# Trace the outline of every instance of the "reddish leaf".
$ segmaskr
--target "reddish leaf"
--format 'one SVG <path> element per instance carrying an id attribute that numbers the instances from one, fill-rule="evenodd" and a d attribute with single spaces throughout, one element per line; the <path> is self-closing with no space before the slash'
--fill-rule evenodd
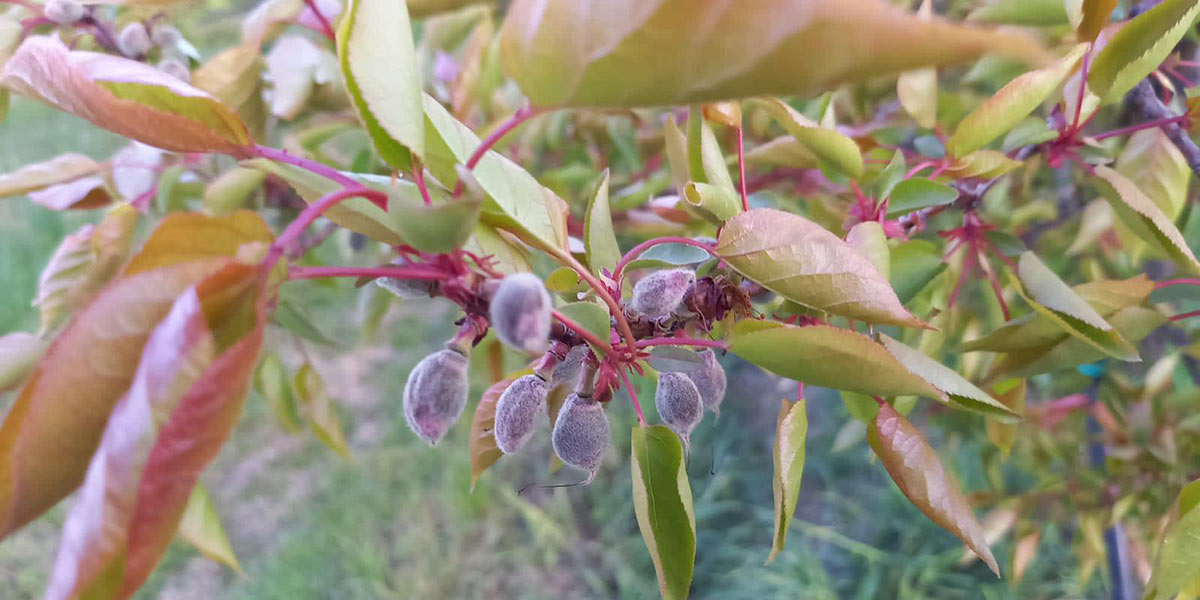
<path id="1" fill-rule="evenodd" d="M 469 448 L 472 480 L 471 484 L 472 490 L 483 473 L 504 455 L 496 445 L 493 432 L 495 417 L 496 403 L 500 396 L 515 379 L 515 377 L 496 382 L 485 391 L 477 406 L 473 417 L 469 442 Z"/>
<path id="2" fill-rule="evenodd" d="M 220 269 L 228 259 L 216 259 L 176 265 L 119 279 L 99 294 L 95 300 L 69 323 L 45 354 L 0 427 L 0 535 L 6 535 L 48 509 L 79 486 L 113 404 L 130 385 L 143 345 L 156 324 L 166 315 L 175 298 L 194 283 Z"/>
<path id="3" fill-rule="evenodd" d="M 167 265 L 206 258 L 239 256 L 243 252 L 250 252 L 245 258 L 255 258 L 254 253 L 263 251 L 273 238 L 270 230 L 260 216 L 250 211 L 240 211 L 223 217 L 211 217 L 198 213 L 179 213 L 168 215 L 146 241 L 138 255 L 129 263 L 124 272 L 125 276 Z"/>
<path id="4" fill-rule="evenodd" d="M 957 536 L 988 565 L 991 570 L 999 576 L 999 567 L 985 539 L 983 530 L 957 483 L 941 464 L 935 452 L 911 423 L 895 411 L 890 404 L 882 404 L 868 434 L 869 443 L 891 476 L 905 496 L 935 523 Z"/>
<path id="5" fill-rule="evenodd" d="M 262 343 L 265 305 L 262 301 L 259 266 L 232 263 L 182 293 L 147 341 L 131 387 L 114 408 L 79 496 L 69 512 L 46 598 L 52 600 L 71 598 L 128 598 L 141 586 L 175 535 L 201 470 L 214 458 L 240 416 L 251 375 Z M 248 321 L 235 317 L 248 311 L 253 317 Z"/>
<path id="6" fill-rule="evenodd" d="M 206 93 L 144 63 L 97 53 L 70 50 L 56 37 L 29 37 L 7 63 L 0 81 L 6 86 L 121 135 L 164 149 L 182 152 L 217 152 L 241 154 L 254 142 L 237 114 Z"/>

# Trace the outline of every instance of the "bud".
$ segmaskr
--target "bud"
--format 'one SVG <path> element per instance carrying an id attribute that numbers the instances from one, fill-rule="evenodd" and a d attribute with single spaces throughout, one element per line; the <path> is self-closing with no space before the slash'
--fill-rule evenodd
<path id="1" fill-rule="evenodd" d="M 578 379 L 581 367 L 586 356 L 589 350 L 587 344 L 580 344 L 570 348 L 563 360 L 555 367 L 551 379 L 551 383 L 552 387 L 557 387 L 563 385 L 571 385 Z"/>
<path id="2" fill-rule="evenodd" d="M 522 448 L 532 435 L 537 416 L 544 411 L 549 386 L 546 381 L 537 375 L 531 374 L 519 378 L 509 385 L 501 395 L 496 405 L 494 435 L 498 449 L 506 453 L 513 453 Z"/>
<path id="3" fill-rule="evenodd" d="M 642 279 L 635 285 L 630 305 L 636 312 L 653 319 L 659 319 L 670 316 L 680 305 L 695 283 L 695 273 L 687 267 L 653 272 Z"/>
<path id="4" fill-rule="evenodd" d="M 590 394 L 582 395 L 578 392 L 570 394 L 561 408 L 553 430 L 552 441 L 554 452 L 564 463 L 589 472 L 588 483 L 593 479 L 611 439 L 611 433 L 607 417 L 601 404 Z"/>
<path id="5" fill-rule="evenodd" d="M 685 449 L 689 446 L 689 435 L 702 418 L 704 407 L 696 385 L 685 373 L 673 372 L 660 373 L 655 396 L 656 407 L 663 422 L 679 436 L 683 442 Z"/>
<path id="6" fill-rule="evenodd" d="M 171 25 L 162 24 L 155 26 L 151 35 L 151 39 L 155 45 L 161 48 L 173 48 L 181 41 L 183 37 L 179 29 Z"/>
<path id="7" fill-rule="evenodd" d="M 43 6 L 43 13 L 45 17 L 58 24 L 65 25 L 70 25 L 80 20 L 85 14 L 85 8 L 80 4 L 73 0 L 47 0 Z"/>
<path id="8" fill-rule="evenodd" d="M 507 276 L 502 280 L 490 303 L 490 322 L 500 340 L 510 346 L 522 351 L 539 351 L 545 348 L 551 325 L 551 301 L 544 284 L 537 276 L 529 273 L 520 273 Z"/>
<path id="9" fill-rule="evenodd" d="M 133 22 L 126 25 L 120 32 L 118 36 L 117 43 L 118 48 L 122 54 L 128 57 L 139 57 L 143 56 L 151 50 L 151 44 L 149 34 L 143 24 L 139 22 Z"/>
<path id="10" fill-rule="evenodd" d="M 466 405 L 468 389 L 467 369 L 468 363 L 465 354 L 455 349 L 446 348 L 423 358 L 412 371 L 405 386 L 403 400 L 405 416 L 411 430 L 431 445 L 435 445 L 442 438 L 461 415 Z"/>
<path id="11" fill-rule="evenodd" d="M 190 70 L 184 63 L 177 59 L 171 58 L 167 58 L 162 60 L 157 64 L 157 68 L 165 73 L 186 83 L 190 82 L 191 75 Z"/>
<path id="12" fill-rule="evenodd" d="M 703 402 L 704 409 L 719 413 L 719 408 L 724 399 L 727 387 L 727 379 L 725 371 L 717 360 L 715 353 L 712 349 L 707 348 L 697 353 L 701 359 L 700 364 L 685 372 L 697 387 Z"/>

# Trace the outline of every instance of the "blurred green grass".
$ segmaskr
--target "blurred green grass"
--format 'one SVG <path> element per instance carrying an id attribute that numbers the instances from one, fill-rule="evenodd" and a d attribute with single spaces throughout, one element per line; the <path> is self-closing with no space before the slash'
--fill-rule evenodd
<path id="1" fill-rule="evenodd" d="M 245 577 L 207 562 L 189 547 L 176 543 L 139 598 L 269 600 L 409 598 L 657 598 L 653 566 L 638 534 L 630 500 L 628 451 L 632 413 L 622 394 L 610 409 L 615 440 L 601 472 L 592 486 L 519 491 L 527 485 L 576 480 L 577 472 L 548 476 L 548 423 L 527 451 L 505 459 L 485 475 L 472 494 L 466 445 L 473 403 L 452 435 L 436 448 L 428 448 L 406 429 L 400 402 L 403 383 L 412 366 L 453 332 L 451 307 L 441 301 L 395 303 L 376 343 L 359 344 L 360 294 L 345 281 L 337 285 L 291 284 L 289 293 L 339 345 L 307 348 L 340 404 L 355 459 L 343 461 L 306 434 L 285 434 L 255 393 L 231 442 L 204 476 L 246 571 Z M 836 395 L 819 393 L 810 398 L 810 433 L 802 496 L 787 550 L 771 566 L 764 566 L 773 528 L 770 447 L 778 399 L 789 391 L 750 366 L 729 358 L 731 393 L 720 420 L 706 419 L 694 437 L 690 468 L 699 532 L 694 598 L 986 598 L 993 599 L 1088 598 L 1103 593 L 1099 576 L 1087 588 L 1077 583 L 1069 539 L 1047 527 L 1038 558 L 1018 586 L 996 579 L 980 564 L 958 566 L 962 545 L 910 506 L 861 443 L 844 452 L 833 452 L 835 435 L 848 418 Z M 0 331 L 34 328 L 37 313 L 30 305 L 40 271 L 61 237 L 97 215 L 52 213 L 21 199 L 0 200 Z M 18 99 L 1 130 L 0 169 L 7 170 L 69 150 L 104 158 L 123 142 L 89 124 Z M 40 598 L 51 563 L 66 503 L 0 545 L 0 588 L 5 598 Z M 961 429 L 972 437 L 944 436 L 934 443 L 970 488 L 984 485 L 979 460 L 982 422 Z M 344 259 L 350 255 L 345 237 L 335 236 L 317 250 L 327 258 Z M 296 367 L 292 337 L 273 332 L 271 339 Z M 1006 540 L 994 548 L 1007 572 L 1011 546 Z M 652 398 L 652 391 L 641 381 L 640 397 Z"/>

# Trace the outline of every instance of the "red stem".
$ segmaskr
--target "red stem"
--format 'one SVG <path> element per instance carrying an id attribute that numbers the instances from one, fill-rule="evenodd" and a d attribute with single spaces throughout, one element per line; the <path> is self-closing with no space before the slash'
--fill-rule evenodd
<path id="1" fill-rule="evenodd" d="M 1200 310 L 1195 310 L 1197 311 L 1192 311 L 1175 315 L 1169 318 L 1169 321 L 1174 322 L 1193 317 L 1200 316 Z"/>
<path id="2" fill-rule="evenodd" d="M 995 274 L 992 270 L 981 249 L 978 259 L 980 266 L 987 278 L 996 298 L 1000 305 L 1005 321 L 1011 320 L 1010 311 L 1002 295 L 1002 290 Z"/>
<path id="3" fill-rule="evenodd" d="M 1085 97 L 1086 85 L 1090 64 L 1090 54 L 1094 47 L 1092 44 L 1086 51 L 1082 61 L 1080 76 L 1080 82 L 1076 108 L 1070 131 L 1072 135 L 1079 130 L 1079 122 L 1082 110 L 1082 104 Z"/>
<path id="4" fill-rule="evenodd" d="M 1177 116 L 1149 121 L 1126 127 L 1101 133 L 1092 137 L 1097 141 L 1109 138 L 1123 135 L 1141 130 L 1153 128 L 1157 128 L 1172 124 L 1185 122 L 1189 119 L 1189 115 L 1185 114 Z"/>
<path id="5" fill-rule="evenodd" d="M 587 341 L 605 350 L 606 353 L 611 353 L 612 349 L 609 343 L 601 339 L 581 325 L 577 323 L 557 310 L 552 310 L 552 316 L 566 327 Z"/>
<path id="6" fill-rule="evenodd" d="M 636 413 L 640 427 L 645 427 L 646 423 L 641 406 L 629 378 L 623 369 L 619 367 L 616 369 L 622 380 L 630 397 Z"/>
<path id="7" fill-rule="evenodd" d="M 331 167 L 315 161 L 288 153 L 287 151 L 266 146 L 256 145 L 251 150 L 252 155 L 295 166 L 325 177 L 345 187 L 361 187 L 358 182 Z M 386 208 L 386 196 L 384 196 L 381 208 Z"/>
<path id="8" fill-rule="evenodd" d="M 1184 278 L 1180 279 L 1175 279 L 1156 282 L 1155 288 L 1158 289 L 1179 285 L 1187 285 L 1200 286 L 1200 279 L 1190 278 Z"/>
<path id="9" fill-rule="evenodd" d="M 685 346 L 699 346 L 711 348 L 725 349 L 728 345 L 724 341 L 699 339 L 683 337 L 660 337 L 636 341 L 637 348 L 642 348 L 656 346 L 668 346 L 672 345 Z"/>
<path id="10" fill-rule="evenodd" d="M 473 170 L 487 152 L 494 146 L 508 133 L 529 119 L 541 112 L 537 109 L 529 106 L 525 106 L 518 110 L 504 123 L 489 134 L 473 152 L 465 163 L 465 167 L 469 170 Z M 464 188 L 464 182 L 460 179 L 455 188 L 453 194 L 456 197 L 460 195 Z"/>
<path id="11" fill-rule="evenodd" d="M 308 267 L 296 266 L 289 269 L 289 279 L 293 280 L 338 277 L 386 277 L 404 279 L 432 281 L 448 279 L 449 274 L 437 270 L 415 267 L 376 267 L 320 266 Z"/>
<path id="12" fill-rule="evenodd" d="M 684 237 L 664 237 L 648 240 L 637 245 L 624 255 L 615 266 L 612 277 L 617 283 L 619 290 L 620 288 L 621 278 L 624 268 L 641 254 L 651 247 L 666 243 L 678 243 L 693 246 L 703 249 L 716 258 L 720 258 L 713 249 L 702 243 L 692 239 Z"/>
<path id="13" fill-rule="evenodd" d="M 271 246 L 270 252 L 264 262 L 265 269 L 268 273 L 278 261 L 285 251 L 297 244 L 304 230 L 327 210 L 331 207 L 347 199 L 355 197 L 365 197 L 386 203 L 387 196 L 384 192 L 363 187 L 352 183 L 354 187 L 346 187 L 330 193 L 308 206 L 292 221 Z"/>
<path id="14" fill-rule="evenodd" d="M 328 20 L 316 4 L 315 0 L 305 0 L 305 3 L 315 16 L 321 25 L 323 30 L 322 33 L 331 41 L 336 43 L 336 33 Z"/>
<path id="15" fill-rule="evenodd" d="M 925 169 L 925 168 L 934 167 L 940 162 L 938 161 L 926 161 L 916 165 L 906 174 L 905 179 L 911 178 L 921 171 Z"/>
<path id="16" fill-rule="evenodd" d="M 433 204 L 423 176 L 423 168 L 419 165 L 414 165 L 413 176 L 414 181 L 427 207 Z"/>
<path id="17" fill-rule="evenodd" d="M 745 170 L 743 132 L 743 128 L 739 126 L 735 128 L 736 134 L 736 139 L 737 157 L 739 173 L 739 182 L 743 208 L 747 213 L 750 209 L 748 202 L 747 186 Z"/>
<path id="18" fill-rule="evenodd" d="M 796 402 L 803 400 L 804 396 L 805 385 L 804 382 L 797 381 L 797 385 Z"/>

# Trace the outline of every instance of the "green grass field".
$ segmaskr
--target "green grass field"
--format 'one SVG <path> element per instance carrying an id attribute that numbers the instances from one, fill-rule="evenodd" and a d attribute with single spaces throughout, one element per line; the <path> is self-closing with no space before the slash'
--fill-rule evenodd
<path id="1" fill-rule="evenodd" d="M 472 493 L 466 444 L 471 408 L 449 439 L 430 449 L 406 429 L 399 399 L 410 367 L 452 333 L 450 305 L 440 302 L 395 303 L 374 342 L 361 342 L 358 292 L 344 281 L 336 288 L 301 282 L 288 292 L 339 345 L 306 345 L 339 405 L 355 457 L 347 462 L 323 447 L 309 433 L 289 434 L 277 425 L 263 399 L 254 394 L 232 441 L 204 476 L 245 570 L 244 576 L 203 559 L 191 547 L 176 543 L 139 598 L 273 600 L 409 598 L 637 598 L 658 597 L 653 568 L 636 528 L 630 497 L 628 453 L 632 411 L 621 395 L 611 409 L 615 442 L 596 481 L 588 487 L 520 490 L 528 484 L 573 481 L 579 473 L 548 474 L 548 425 L 524 454 L 502 460 Z M 729 357 L 730 393 L 719 421 L 707 416 L 694 438 L 689 466 L 699 532 L 694 598 L 938 598 L 1093 598 L 1103 594 L 1100 575 L 1082 589 L 1063 533 L 1047 528 L 1037 560 L 1018 586 L 996 579 L 980 564 L 958 566 L 962 545 L 910 506 L 861 442 L 835 453 L 835 437 L 848 417 L 836 394 L 816 393 L 809 400 L 811 427 L 802 495 L 787 549 L 771 566 L 765 566 L 773 529 L 770 447 L 778 400 L 792 389 Z M 30 306 L 39 273 L 60 238 L 96 215 L 59 215 L 14 198 L 0 201 L 0 333 L 36 327 L 36 311 Z M 80 121 L 19 100 L 0 130 L 0 170 L 71 150 L 105 158 L 121 141 Z M 0 597 L 16 599 L 41 598 L 67 503 L 0 544 Z M 976 421 L 972 438 L 936 439 L 935 445 L 970 488 L 983 486 L 978 457 L 984 426 Z M 286 359 L 295 359 L 292 338 L 275 330 L 270 338 Z M 320 250 L 329 257 L 348 253 L 346 239 L 334 235 Z M 1006 540 L 994 548 L 1006 570 L 1012 545 Z"/>

